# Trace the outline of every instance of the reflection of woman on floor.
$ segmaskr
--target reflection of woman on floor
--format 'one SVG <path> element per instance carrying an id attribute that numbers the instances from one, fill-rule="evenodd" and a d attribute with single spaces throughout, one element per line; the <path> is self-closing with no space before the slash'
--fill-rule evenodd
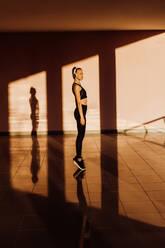
<path id="1" fill-rule="evenodd" d="M 72 85 L 72 91 L 75 97 L 76 108 L 75 108 L 74 112 L 74 116 L 76 120 L 77 124 L 77 130 L 78 132 L 76 140 L 76 155 L 73 159 L 75 164 L 82 170 L 85 170 L 85 167 L 82 156 L 82 145 L 83 139 L 85 135 L 86 126 L 86 122 L 87 102 L 87 97 L 86 90 L 82 87 L 80 82 L 83 78 L 83 70 L 80 68 L 76 68 L 75 66 L 72 70 L 72 74 L 74 79 L 74 81 Z"/>
<path id="2" fill-rule="evenodd" d="M 83 191 L 82 179 L 83 180 L 85 176 L 85 171 L 79 170 L 81 169 L 77 169 L 75 173 L 73 175 L 74 177 L 77 181 L 77 195 L 79 202 L 80 209 L 82 210 L 83 214 L 82 225 L 80 237 L 80 248 L 87 247 L 85 246 L 86 242 L 88 243 L 91 233 L 91 226 L 89 220 L 88 206 L 87 203 L 84 192 Z"/>
<path id="3" fill-rule="evenodd" d="M 32 181 L 34 184 L 37 183 L 38 179 L 38 173 L 40 169 L 40 148 L 39 143 L 37 137 L 38 136 L 32 136 L 32 146 L 31 157 L 32 155 L 31 165 Z"/>

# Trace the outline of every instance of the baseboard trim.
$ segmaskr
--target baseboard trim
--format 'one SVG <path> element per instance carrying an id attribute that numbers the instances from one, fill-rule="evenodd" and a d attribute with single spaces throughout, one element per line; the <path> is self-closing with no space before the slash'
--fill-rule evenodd
<path id="1" fill-rule="evenodd" d="M 143 133 L 146 131 L 142 130 L 130 130 L 126 132 L 125 131 L 125 130 L 108 129 L 104 129 L 102 130 L 86 130 L 86 134 L 115 134 L 138 133 Z M 77 130 L 62 131 L 60 130 L 56 131 L 51 130 L 53 131 L 43 132 L 37 132 L 38 137 L 39 136 L 44 135 L 58 135 L 77 134 Z M 0 132 L 0 136 L 31 136 L 31 133 L 27 132 Z M 165 130 L 148 129 L 148 133 L 165 133 Z"/>
<path id="2" fill-rule="evenodd" d="M 38 136 L 43 135 L 58 135 L 73 134 L 77 134 L 77 130 L 71 131 L 73 130 L 69 131 L 65 131 L 57 130 L 59 131 L 51 130 L 53 131 L 43 132 L 37 132 L 37 134 Z M 31 133 L 27 132 L 0 132 L 0 136 L 12 136 L 10 137 L 15 136 L 31 136 Z M 89 134 L 117 134 L 117 130 L 86 130 L 86 133 Z"/>

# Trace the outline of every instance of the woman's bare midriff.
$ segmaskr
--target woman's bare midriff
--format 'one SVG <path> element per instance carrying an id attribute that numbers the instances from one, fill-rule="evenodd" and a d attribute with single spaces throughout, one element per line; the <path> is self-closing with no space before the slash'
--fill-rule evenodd
<path id="1" fill-rule="evenodd" d="M 82 99 L 80 100 L 83 105 L 87 105 L 87 98 Z"/>

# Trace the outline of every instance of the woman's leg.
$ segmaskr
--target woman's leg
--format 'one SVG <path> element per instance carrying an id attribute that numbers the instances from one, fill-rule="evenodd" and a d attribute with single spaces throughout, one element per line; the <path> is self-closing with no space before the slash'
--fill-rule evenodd
<path id="1" fill-rule="evenodd" d="M 78 134 L 76 140 L 76 154 L 77 158 L 81 158 L 82 156 L 82 143 L 85 135 L 86 125 L 86 113 L 87 107 L 83 105 L 83 107 L 82 107 L 85 120 L 85 124 L 83 126 L 80 122 L 80 116 L 78 110 L 79 109 L 75 109 L 75 111 L 74 115 L 77 122 L 77 126 Z"/>
<path id="2" fill-rule="evenodd" d="M 82 156 L 82 144 L 85 134 L 86 126 L 86 122 L 85 120 L 85 125 L 81 125 L 80 121 L 77 121 L 77 125 L 78 133 L 76 140 L 76 156 L 79 158 L 83 157 Z"/>

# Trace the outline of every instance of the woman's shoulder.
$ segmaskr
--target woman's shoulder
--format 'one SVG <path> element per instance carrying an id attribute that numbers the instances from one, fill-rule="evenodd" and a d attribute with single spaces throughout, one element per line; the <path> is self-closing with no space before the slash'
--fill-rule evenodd
<path id="1" fill-rule="evenodd" d="M 81 85 L 74 82 L 72 85 L 72 87 L 74 87 L 79 88 L 79 87 L 83 88 Z"/>

